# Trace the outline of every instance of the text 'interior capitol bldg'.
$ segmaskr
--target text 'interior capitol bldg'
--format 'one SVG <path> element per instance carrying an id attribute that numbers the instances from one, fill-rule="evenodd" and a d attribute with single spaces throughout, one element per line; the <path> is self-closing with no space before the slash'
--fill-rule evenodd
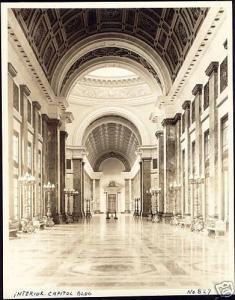
<path id="1" fill-rule="evenodd" d="M 8 85 L 5 102 L 7 107 L 6 121 L 7 127 L 3 146 L 7 149 L 3 163 L 8 171 L 4 176 L 7 183 L 6 204 L 9 215 L 5 214 L 7 226 L 7 244 L 10 255 L 6 268 L 6 285 L 8 280 L 15 284 L 6 287 L 6 296 L 26 288 L 60 290 L 84 289 L 94 294 L 104 290 L 108 294 L 124 291 L 138 295 L 152 293 L 173 294 L 176 289 L 187 295 L 189 288 L 200 288 L 206 293 L 218 293 L 220 285 L 227 282 L 227 287 L 233 288 L 231 236 L 233 231 L 233 115 L 231 69 L 232 71 L 231 7 L 222 3 L 214 6 L 191 7 L 193 3 L 179 7 L 140 8 L 26 8 L 18 7 L 6 8 L 7 55 Z"/>

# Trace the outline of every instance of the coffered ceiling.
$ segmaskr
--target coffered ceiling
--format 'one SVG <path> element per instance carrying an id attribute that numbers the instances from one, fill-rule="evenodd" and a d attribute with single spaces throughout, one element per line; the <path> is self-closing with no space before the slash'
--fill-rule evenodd
<path id="1" fill-rule="evenodd" d="M 88 152 L 88 159 L 91 165 L 95 171 L 98 171 L 100 163 L 105 159 L 111 157 L 115 157 L 122 161 L 125 165 L 126 171 L 130 171 L 130 169 L 134 163 L 136 158 L 135 152 L 139 144 L 138 140 L 134 132 L 125 125 L 119 123 L 109 122 L 96 127 L 91 131 L 86 140 L 85 145 Z"/>
<path id="2" fill-rule="evenodd" d="M 51 82 L 54 70 L 62 58 L 73 45 L 87 37 L 100 33 L 122 33 L 133 36 L 143 41 L 153 48 L 161 57 L 165 63 L 173 82 L 188 52 L 205 17 L 208 10 L 207 8 L 155 8 L 153 9 L 13 9 L 14 13 L 26 36 L 49 82 Z M 70 69 L 64 79 L 64 85 L 74 71 L 87 61 L 96 57 L 109 56 L 124 56 L 136 61 L 145 67 L 159 81 L 157 74 L 148 63 L 134 52 L 125 49 L 112 47 L 107 47 L 86 54 L 76 62 Z"/>

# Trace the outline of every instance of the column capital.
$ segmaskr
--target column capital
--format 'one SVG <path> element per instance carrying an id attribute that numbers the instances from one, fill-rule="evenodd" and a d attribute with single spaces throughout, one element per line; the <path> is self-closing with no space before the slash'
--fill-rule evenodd
<path id="1" fill-rule="evenodd" d="M 176 113 L 173 119 L 174 119 L 174 124 L 178 123 L 176 122 L 180 120 L 181 120 L 181 113 Z"/>
<path id="2" fill-rule="evenodd" d="M 164 127 L 168 125 L 174 125 L 175 123 L 174 122 L 174 118 L 165 118 L 164 120 L 163 118 L 162 125 Z"/>
<path id="3" fill-rule="evenodd" d="M 20 85 L 20 88 L 23 93 L 27 96 L 28 96 L 32 93 L 31 92 L 27 86 L 28 85 L 23 84 L 25 85 Z"/>
<path id="4" fill-rule="evenodd" d="M 202 94 L 203 85 L 201 84 L 196 84 L 192 91 L 192 93 L 195 97 L 198 93 L 201 94 Z"/>
<path id="5" fill-rule="evenodd" d="M 155 135 L 157 138 L 163 135 L 163 130 L 157 130 L 155 133 Z"/>
<path id="6" fill-rule="evenodd" d="M 182 107 L 183 110 L 189 110 L 190 109 L 191 101 L 187 100 L 183 102 Z"/>
<path id="7" fill-rule="evenodd" d="M 33 101 L 32 103 L 33 107 L 37 109 L 39 111 L 41 108 L 41 106 L 38 101 Z"/>
<path id="8" fill-rule="evenodd" d="M 68 136 L 68 135 L 67 131 L 65 131 L 61 130 L 60 133 L 60 135 L 65 137 L 66 139 Z"/>
<path id="9" fill-rule="evenodd" d="M 211 62 L 209 66 L 207 68 L 205 72 L 206 75 L 209 76 L 214 72 L 217 72 L 218 70 L 219 63 L 214 61 L 212 62 Z"/>
<path id="10" fill-rule="evenodd" d="M 62 120 L 63 120 L 67 123 L 72 123 L 72 122 L 74 119 L 73 113 L 68 111 L 66 112 L 64 112 L 61 116 Z"/>
<path id="11" fill-rule="evenodd" d="M 142 161 L 151 161 L 152 159 L 152 157 L 144 157 L 143 156 Z"/>
<path id="12" fill-rule="evenodd" d="M 18 73 L 11 63 L 9 61 L 8 63 L 8 71 L 12 77 L 16 77 L 17 73 Z"/>

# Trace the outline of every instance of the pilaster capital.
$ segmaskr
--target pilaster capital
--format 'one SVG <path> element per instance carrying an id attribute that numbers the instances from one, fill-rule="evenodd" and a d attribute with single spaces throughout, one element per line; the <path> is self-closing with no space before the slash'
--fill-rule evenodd
<path id="1" fill-rule="evenodd" d="M 205 72 L 206 75 L 209 76 L 214 72 L 217 72 L 218 70 L 219 63 L 214 61 L 212 62 L 211 62 L 209 66 L 207 68 Z"/>
<path id="2" fill-rule="evenodd" d="M 8 70 L 9 74 L 13 77 L 16 77 L 17 73 L 17 71 L 16 70 L 10 62 L 8 62 Z"/>
<path id="3" fill-rule="evenodd" d="M 65 137 L 65 140 L 68 136 L 68 133 L 65 131 L 61 130 L 60 132 L 60 136 L 63 137 Z"/>
<path id="4" fill-rule="evenodd" d="M 174 124 L 176 124 L 180 119 L 181 121 L 181 113 L 176 113 L 173 119 L 174 119 Z"/>
<path id="5" fill-rule="evenodd" d="M 190 109 L 191 101 L 187 100 L 183 102 L 185 103 L 182 104 L 182 109 L 185 110 L 189 110 Z"/>
<path id="6" fill-rule="evenodd" d="M 161 136 L 163 136 L 163 130 L 158 130 L 155 132 L 155 136 L 158 138 Z"/>
<path id="7" fill-rule="evenodd" d="M 66 112 L 65 112 L 61 115 L 61 119 L 67 123 L 72 123 L 72 122 L 74 119 L 73 113 L 68 111 Z"/>
<path id="8" fill-rule="evenodd" d="M 196 84 L 192 91 L 192 93 L 195 97 L 197 94 L 202 94 L 203 85 L 201 84 Z"/>
<path id="9" fill-rule="evenodd" d="M 28 96 L 32 93 L 31 92 L 27 86 L 28 85 L 23 84 L 25 85 L 20 85 L 20 88 L 23 93 L 27 96 Z"/>
<path id="10" fill-rule="evenodd" d="M 163 118 L 162 125 L 164 127 L 165 127 L 169 125 L 174 125 L 175 123 L 174 122 L 174 118 L 165 118 L 164 120 Z"/>
<path id="11" fill-rule="evenodd" d="M 34 101 L 32 102 L 33 108 L 34 108 L 39 111 L 41 108 L 41 106 L 38 101 Z"/>
<path id="12" fill-rule="evenodd" d="M 54 125 L 60 127 L 62 123 L 60 119 L 53 118 L 49 118 L 47 114 L 42 114 L 42 120 L 47 122 L 48 125 Z"/>

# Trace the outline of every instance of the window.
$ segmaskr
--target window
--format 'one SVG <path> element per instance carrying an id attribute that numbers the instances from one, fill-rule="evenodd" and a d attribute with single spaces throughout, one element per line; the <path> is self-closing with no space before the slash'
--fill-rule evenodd
<path id="1" fill-rule="evenodd" d="M 28 143 L 27 152 L 27 166 L 29 170 L 30 173 L 32 169 L 32 145 L 29 141 Z"/>
<path id="2" fill-rule="evenodd" d="M 208 106 L 209 108 L 209 83 L 208 81 L 204 87 L 204 111 Z"/>
<path id="3" fill-rule="evenodd" d="M 19 136 L 18 132 L 14 131 L 13 136 L 13 159 L 14 161 L 18 166 L 19 162 Z"/>
<path id="4" fill-rule="evenodd" d="M 185 131 L 185 113 L 183 113 L 182 118 L 182 133 L 186 132 Z"/>
<path id="5" fill-rule="evenodd" d="M 32 120 L 32 106 L 30 101 L 28 99 L 27 101 L 27 119 L 30 124 L 31 124 Z"/>
<path id="6" fill-rule="evenodd" d="M 158 165 L 158 163 L 157 159 L 153 159 L 153 169 L 157 169 Z"/>
<path id="7" fill-rule="evenodd" d="M 195 100 L 194 100 L 191 105 L 191 122 L 194 123 L 195 121 Z"/>
<path id="8" fill-rule="evenodd" d="M 17 85 L 13 82 L 13 106 L 19 113 L 19 89 Z"/>
<path id="9" fill-rule="evenodd" d="M 227 56 L 222 63 L 220 65 L 220 92 L 221 92 L 227 87 L 228 83 L 228 75 L 227 60 Z"/>
<path id="10" fill-rule="evenodd" d="M 223 118 L 221 122 L 222 138 L 222 151 L 225 152 L 228 148 L 228 116 L 227 116 Z"/>
<path id="11" fill-rule="evenodd" d="M 204 153 L 205 163 L 208 159 L 209 161 L 209 130 L 207 130 L 204 134 Z"/>
<path id="12" fill-rule="evenodd" d="M 66 159 L 66 169 L 71 169 L 71 159 Z"/>

